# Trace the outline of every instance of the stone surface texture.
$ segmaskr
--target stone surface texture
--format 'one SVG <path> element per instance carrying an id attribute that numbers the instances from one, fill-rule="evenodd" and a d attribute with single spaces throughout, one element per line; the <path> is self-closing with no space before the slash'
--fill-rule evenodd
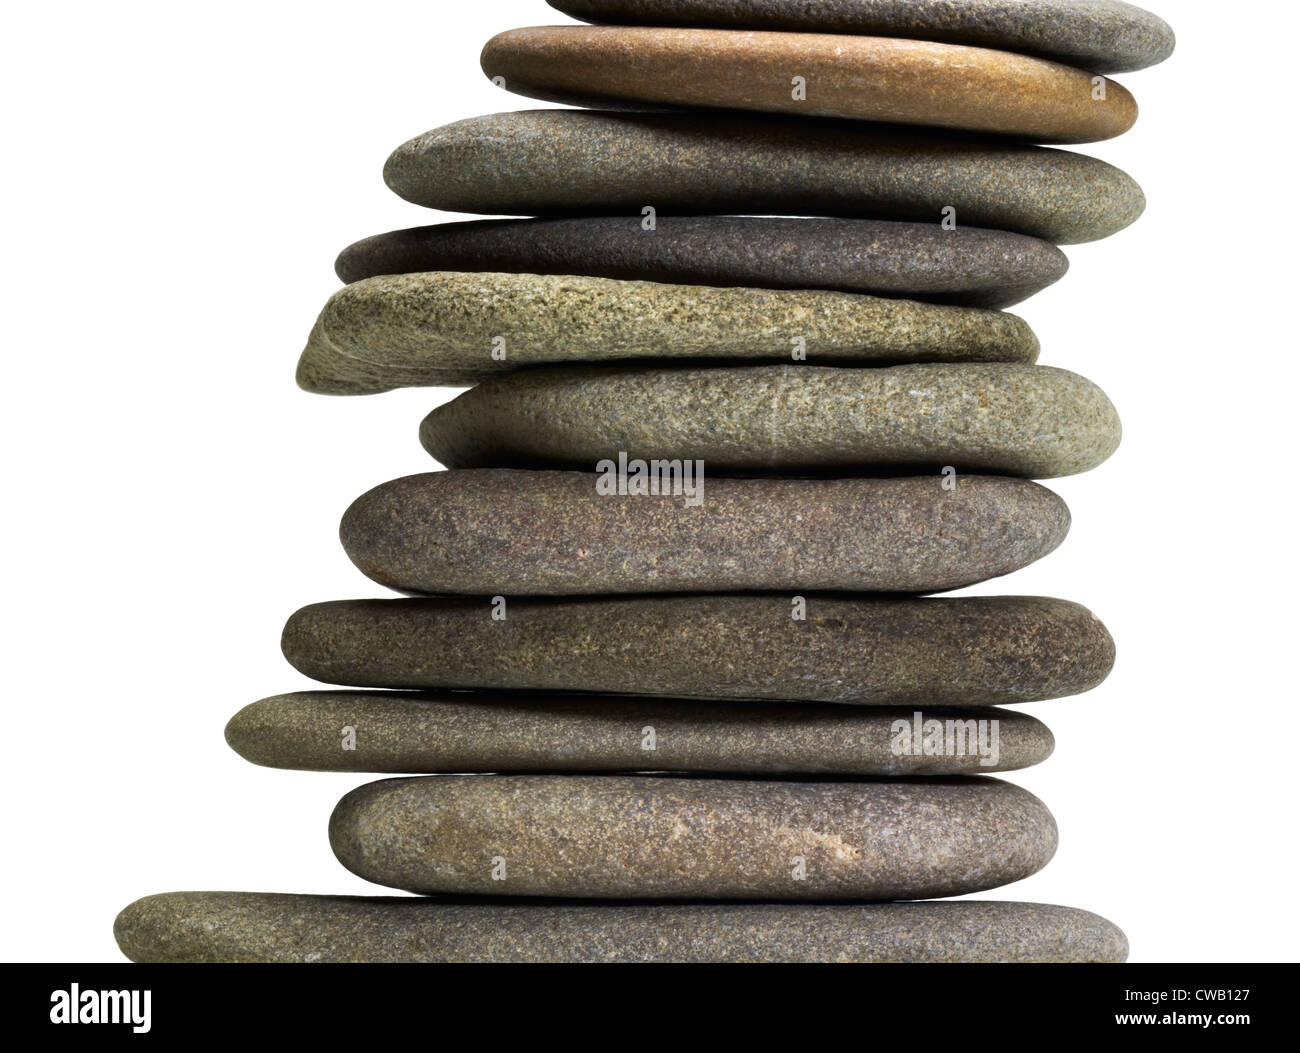
<path id="1" fill-rule="evenodd" d="M 972 472 L 1050 478 L 1085 472 L 1104 462 L 1118 447 L 1122 432 L 1117 412 L 1103 391 L 1081 376 L 1055 367 L 1009 364 L 932 364 L 869 368 L 821 367 L 802 363 L 718 368 L 592 367 L 533 370 L 493 378 L 440 406 L 425 418 L 419 435 L 426 450 L 447 468 L 555 466 L 594 470 L 603 459 L 702 459 L 706 472 L 785 473 L 815 471 L 855 474 L 881 469 Z"/>
<path id="2" fill-rule="evenodd" d="M 329 821 L 330 844 L 344 866 L 366 880 L 412 892 L 624 899 L 696 899 L 810 901 L 910 899 L 951 896 L 999 887 L 1034 873 L 1049 861 L 1057 845 L 1056 823 L 1039 799 L 1011 784 L 988 778 L 850 782 L 765 781 L 664 776 L 460 775 L 386 780 L 361 787 L 342 798 Z"/>
<path id="3" fill-rule="evenodd" d="M 1137 102 L 1122 85 L 1058 63 L 1012 52 L 919 40 L 839 34 L 632 26 L 550 26 L 510 30 L 493 37 L 481 52 L 483 73 L 513 93 L 555 102 L 611 107 L 680 106 L 835 118 L 989 133 L 1048 143 L 1087 143 L 1113 138 L 1130 129 L 1137 119 Z"/>
<path id="4" fill-rule="evenodd" d="M 798 346 L 812 363 L 887 364 L 908 361 L 959 362 L 1035 362 L 1040 343 L 1024 320 L 1007 313 L 827 291 L 704 287 L 574 276 L 439 272 L 403 274 L 365 279 L 337 291 L 322 310 L 299 361 L 296 380 L 305 390 L 326 394 L 368 394 L 407 386 L 464 385 L 530 365 L 649 359 L 789 361 Z M 499 346 L 505 357 L 492 357 Z"/>
<path id="5" fill-rule="evenodd" d="M 705 478 L 695 496 L 604 494 L 597 488 L 601 477 L 593 473 L 486 469 L 429 473 L 386 482 L 354 501 L 341 520 L 340 538 L 351 560 L 372 580 L 404 592 L 482 595 L 552 595 L 769 590 L 921 593 L 955 589 L 1009 573 L 1046 555 L 1063 541 L 1071 521 L 1065 503 L 1048 489 L 1026 480 L 986 476 L 959 477 L 948 490 L 943 477 L 823 479 Z"/>
<path id="6" fill-rule="evenodd" d="M 1081 909 L 1039 904 L 991 901 L 900 903 L 862 905 L 706 904 L 629 905 L 609 904 L 492 903 L 404 897 L 355 897 L 226 892 L 180 892 L 150 896 L 132 903 L 118 916 L 113 930 L 124 955 L 136 962 L 437 963 L 797 962 L 884 963 L 1056 963 L 1125 961 L 1129 948 L 1124 934 L 1109 921 Z"/>
<path id="7" fill-rule="evenodd" d="M 344 279 L 402 270 L 581 275 L 630 280 L 708 286 L 830 290 L 990 308 L 1012 306 L 1060 279 L 1069 267 L 1065 255 L 1051 243 L 1019 234 L 962 226 L 949 230 L 936 223 L 911 223 L 857 219 L 723 216 L 662 216 L 647 230 L 640 215 L 445 223 L 368 239 L 344 251 L 335 267 Z"/>
<path id="8" fill-rule="evenodd" d="M 315 691 L 272 696 L 245 707 L 226 725 L 226 740 L 237 753 L 255 764 L 284 769 L 402 774 L 489 772 L 611 772 L 666 771 L 743 775 L 931 776 L 988 774 L 1025 768 L 1047 759 L 1055 745 L 1047 726 L 1024 713 L 994 708 L 879 709 L 812 703 L 752 703 L 742 706 L 688 700 L 495 692 L 447 692 L 425 695 L 395 692 Z"/>
<path id="9" fill-rule="evenodd" d="M 1015 231 L 1059 244 L 1093 241 L 1115 233 L 1135 221 L 1146 206 L 1140 187 L 1124 172 L 1097 159 L 1066 151 L 880 125 L 738 114 L 632 114 L 554 109 L 496 114 L 466 119 L 428 132 L 397 148 L 383 172 L 390 189 L 414 203 L 447 211 L 494 215 L 592 214 L 641 216 L 645 206 L 665 215 L 686 213 L 795 216 L 846 216 L 939 223 L 948 207 L 955 209 L 958 225 Z"/>
<path id="10" fill-rule="evenodd" d="M 603 692 L 693 698 L 811 701 L 910 706 L 1011 704 L 1066 696 L 1092 689 L 1106 677 L 1114 661 L 1114 644 L 1102 623 L 1084 607 L 1062 600 L 1033 597 L 971 597 L 940 599 L 888 599 L 813 595 L 804 597 L 804 610 L 790 595 L 736 594 L 639 598 L 509 599 L 499 621 L 492 615 L 503 608 L 485 599 L 408 599 L 339 601 L 310 605 L 290 616 L 281 646 L 292 666 L 316 680 L 350 687 L 502 689 Z"/>

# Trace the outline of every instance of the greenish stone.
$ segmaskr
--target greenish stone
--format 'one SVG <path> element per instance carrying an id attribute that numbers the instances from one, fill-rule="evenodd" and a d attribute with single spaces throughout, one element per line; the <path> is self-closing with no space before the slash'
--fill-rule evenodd
<path id="1" fill-rule="evenodd" d="M 879 469 L 995 473 L 1045 479 L 1087 471 L 1105 461 L 1120 444 L 1121 426 L 1115 409 L 1101 389 L 1074 373 L 1052 367 L 1016 364 L 930 364 L 872 368 L 823 367 L 800 364 L 707 368 L 670 368 L 598 366 L 527 371 L 490 379 L 434 410 L 421 425 L 421 441 L 430 454 L 447 468 L 568 466 L 592 470 L 606 460 L 703 460 L 705 472 L 795 473 L 813 471 L 853 474 Z"/>
<path id="2" fill-rule="evenodd" d="M 322 310 L 300 359 L 296 380 L 306 390 L 328 394 L 365 394 L 410 386 L 471 384 L 491 376 L 533 365 L 634 359 L 790 361 L 797 349 L 814 362 L 861 363 L 999 361 L 1033 363 L 1040 345 L 1025 321 L 1008 313 L 821 290 L 714 287 L 567 275 L 441 272 L 400 274 L 361 279 L 335 293 Z M 379 249 L 366 255 L 367 266 L 402 268 L 413 259 L 375 259 Z"/>

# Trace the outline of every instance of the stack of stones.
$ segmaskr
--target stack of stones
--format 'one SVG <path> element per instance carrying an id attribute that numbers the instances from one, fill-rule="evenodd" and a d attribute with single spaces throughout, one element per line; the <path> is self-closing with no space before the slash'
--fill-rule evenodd
<path id="1" fill-rule="evenodd" d="M 1033 480 L 1090 470 L 1116 450 L 1121 427 L 1107 396 L 1080 375 L 1038 364 L 1035 334 L 1006 309 L 1063 276 L 1062 244 L 1103 238 L 1136 220 L 1145 200 L 1128 175 L 1093 158 L 1031 144 L 1097 141 L 1124 132 L 1137 116 L 1132 95 L 1103 75 L 1165 59 L 1174 39 L 1160 19 L 1114 0 L 551 0 L 561 10 L 596 24 L 508 31 L 486 45 L 484 72 L 510 92 L 598 108 L 533 110 L 473 118 L 419 136 L 391 155 L 384 177 L 400 196 L 431 209 L 532 218 L 432 225 L 365 239 L 338 258 L 343 287 L 324 307 L 300 361 L 299 383 L 310 391 L 356 395 L 415 385 L 475 385 L 424 419 L 421 441 L 448 470 L 390 481 L 359 498 L 342 518 L 343 547 L 362 572 L 407 598 L 316 603 L 288 620 L 283 652 L 308 677 L 350 689 L 277 695 L 244 708 L 227 727 L 228 742 L 249 761 L 281 768 L 407 774 L 357 788 L 336 807 L 328 832 L 338 859 L 358 876 L 420 897 L 366 898 L 184 892 L 138 900 L 116 922 L 120 946 L 134 960 L 711 961 L 1118 961 L 1128 952 L 1118 928 L 1085 910 L 1029 903 L 940 899 L 995 888 L 1038 871 L 1055 851 L 1057 827 L 1041 801 L 993 774 L 1044 761 L 1054 740 L 1038 719 L 996 706 L 1076 695 L 1104 680 L 1115 652 L 1102 622 L 1076 603 L 1032 596 L 926 598 L 1014 571 L 1059 546 L 1070 523 L 1063 501 Z"/>

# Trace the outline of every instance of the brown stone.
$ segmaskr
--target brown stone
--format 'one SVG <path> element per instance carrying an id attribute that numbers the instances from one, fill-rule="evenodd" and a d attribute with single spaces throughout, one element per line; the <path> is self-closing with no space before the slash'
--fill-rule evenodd
<path id="1" fill-rule="evenodd" d="M 480 62 L 485 73 L 514 93 L 556 102 L 603 106 L 669 105 L 841 118 L 1000 134 L 1043 142 L 1082 143 L 1108 139 L 1127 131 L 1137 119 L 1136 101 L 1121 85 L 1057 63 L 1005 51 L 925 41 L 837 34 L 611 26 L 563 26 L 519 29 L 496 35 L 484 48 Z"/>

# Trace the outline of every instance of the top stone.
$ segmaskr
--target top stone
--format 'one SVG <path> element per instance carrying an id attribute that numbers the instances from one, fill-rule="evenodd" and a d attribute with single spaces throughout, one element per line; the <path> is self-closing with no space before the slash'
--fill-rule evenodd
<path id="1" fill-rule="evenodd" d="M 698 26 L 822 32 L 910 38 L 1003 49 L 1040 56 L 1099 73 L 1139 70 L 1166 60 L 1174 50 L 1175 36 L 1169 25 L 1152 13 L 1118 0 L 820 0 L 815 4 L 802 0 L 548 0 L 551 6 L 581 20 L 597 23 Z"/>
<path id="2" fill-rule="evenodd" d="M 1137 103 L 1123 86 L 1064 65 L 1011 52 L 915 40 L 837 34 L 639 27 L 551 27 L 517 29 L 492 37 L 482 52 L 481 67 L 494 82 L 517 94 L 564 103 L 620 107 L 691 107 L 718 110 L 742 110 L 924 126 L 1010 136 L 1041 142 L 1082 143 L 1113 138 L 1128 130 L 1137 119 Z"/>

